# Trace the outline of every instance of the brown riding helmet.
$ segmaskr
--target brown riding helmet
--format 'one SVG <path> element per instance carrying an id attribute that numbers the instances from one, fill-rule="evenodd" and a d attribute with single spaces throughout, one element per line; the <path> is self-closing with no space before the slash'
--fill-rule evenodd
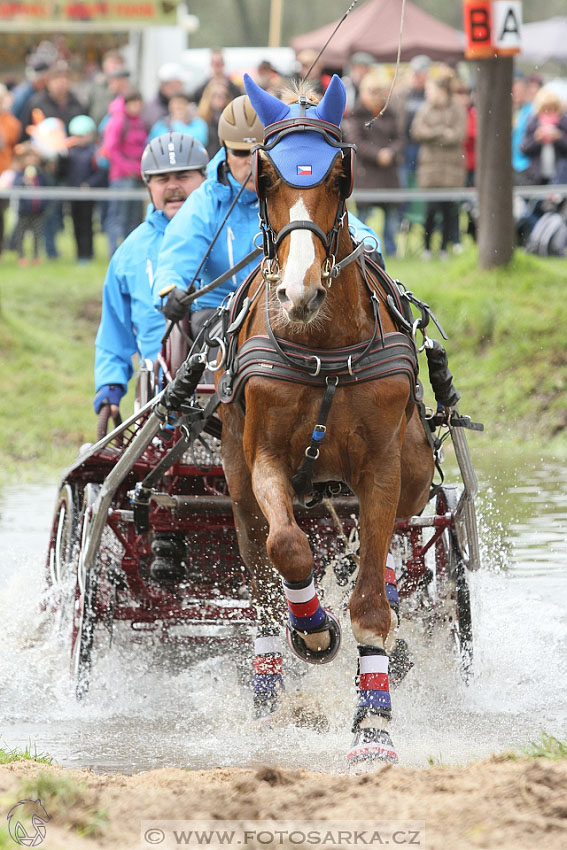
<path id="1" fill-rule="evenodd" d="M 220 117 L 218 127 L 218 134 L 220 143 L 228 148 L 239 150 L 250 150 L 253 146 L 262 142 L 264 134 L 264 128 L 251 104 L 247 94 L 235 98 L 225 107 Z"/>

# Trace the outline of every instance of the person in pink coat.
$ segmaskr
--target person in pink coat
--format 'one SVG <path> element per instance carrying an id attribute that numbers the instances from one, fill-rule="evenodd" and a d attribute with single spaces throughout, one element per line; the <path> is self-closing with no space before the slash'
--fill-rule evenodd
<path id="1" fill-rule="evenodd" d="M 123 96 L 117 97 L 109 106 L 110 117 L 105 127 L 102 152 L 109 164 L 109 184 L 111 188 L 135 188 L 143 186 L 140 171 L 140 159 L 146 144 L 147 134 L 144 122 L 141 117 L 142 107 L 142 98 L 139 92 L 132 91 Z M 142 202 L 138 200 L 123 200 L 111 199 L 109 203 L 106 224 L 106 229 L 109 245 L 109 255 L 113 254 L 120 241 L 141 223 L 143 216 Z"/>

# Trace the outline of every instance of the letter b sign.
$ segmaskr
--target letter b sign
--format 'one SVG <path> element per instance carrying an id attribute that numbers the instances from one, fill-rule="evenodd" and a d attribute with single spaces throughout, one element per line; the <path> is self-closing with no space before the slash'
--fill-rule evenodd
<path id="1" fill-rule="evenodd" d="M 464 22 L 466 38 L 466 58 L 480 58 L 493 56 L 495 52 L 492 43 L 492 33 L 491 4 L 490 0 L 464 0 Z"/>

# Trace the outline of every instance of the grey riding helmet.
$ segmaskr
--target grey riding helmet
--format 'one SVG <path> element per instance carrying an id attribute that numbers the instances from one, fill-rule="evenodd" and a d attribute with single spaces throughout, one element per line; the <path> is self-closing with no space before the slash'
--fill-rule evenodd
<path id="1" fill-rule="evenodd" d="M 174 132 L 169 132 L 161 135 L 152 140 L 145 148 L 141 160 L 141 171 L 143 180 L 147 185 L 152 175 L 179 171 L 198 170 L 205 173 L 209 158 L 205 147 L 191 135 Z"/>

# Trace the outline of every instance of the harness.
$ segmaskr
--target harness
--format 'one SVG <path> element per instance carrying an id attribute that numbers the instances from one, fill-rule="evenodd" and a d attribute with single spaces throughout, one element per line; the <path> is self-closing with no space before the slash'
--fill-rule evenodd
<path id="1" fill-rule="evenodd" d="M 402 373 L 407 375 L 415 402 L 421 400 L 422 394 L 418 376 L 417 351 L 412 336 L 400 331 L 384 333 L 380 318 L 378 292 L 370 283 L 365 269 L 364 278 L 373 310 L 374 326 L 371 338 L 347 347 L 330 349 L 317 349 L 277 337 L 272 329 L 269 314 L 269 287 L 266 281 L 250 298 L 250 288 L 259 271 L 256 267 L 232 298 L 227 314 L 226 327 L 222 335 L 226 344 L 225 371 L 218 383 L 217 390 L 220 402 L 226 404 L 241 400 L 246 382 L 253 376 L 267 377 L 303 385 L 326 387 L 330 378 L 336 378 L 341 385 L 359 384 L 379 378 Z M 263 287 L 265 292 L 265 312 L 267 333 L 251 336 L 239 347 L 238 334 L 254 300 L 259 296 Z M 373 260 L 365 259 L 364 263 L 379 280 L 401 317 L 407 310 L 397 286 Z M 407 326 L 413 327 L 406 319 Z"/>
<path id="2" fill-rule="evenodd" d="M 422 388 L 418 378 L 416 331 L 421 329 L 428 361 L 430 353 L 425 329 L 431 317 L 445 339 L 445 333 L 427 305 L 390 278 L 367 254 L 368 250 L 363 241 L 338 263 L 335 257 L 346 210 L 346 200 L 352 190 L 355 146 L 343 143 L 339 126 L 305 116 L 307 99 L 301 95 L 301 115 L 266 126 L 264 143 L 253 148 L 253 171 L 259 202 L 264 259 L 235 293 L 231 294 L 204 326 L 188 359 L 164 393 L 164 403 L 171 409 L 181 409 L 185 398 L 192 394 L 205 367 L 225 370 L 207 407 L 209 418 L 220 404 L 243 403 L 243 391 L 249 378 L 260 377 L 323 388 L 323 395 L 318 416 L 303 463 L 292 479 L 292 486 L 303 505 L 306 495 L 313 492 L 313 465 L 319 455 L 319 446 L 326 433 L 326 423 L 337 386 L 358 384 L 400 374 L 406 376 L 427 437 L 437 462 L 437 447 L 422 399 Z M 310 230 L 321 240 L 326 253 L 321 276 L 329 288 L 347 265 L 355 261 L 360 268 L 372 309 L 373 329 L 370 339 L 343 348 L 317 349 L 277 337 L 270 322 L 270 284 L 280 279 L 277 251 L 283 240 L 294 230 Z M 338 157 L 342 156 L 345 173 L 339 187 L 339 200 L 332 228 L 328 233 L 311 220 L 293 220 L 277 233 L 271 226 L 259 152 L 267 154 L 288 134 L 314 131 L 321 135 L 326 143 L 337 150 L 316 185 L 327 178 Z M 263 290 L 265 294 L 266 333 L 249 337 L 239 348 L 238 335 L 254 303 Z M 443 403 L 457 403 L 449 372 L 438 381 Z M 396 327 L 395 331 L 384 333 L 380 313 L 379 294 L 383 297 L 385 305 Z M 195 354 L 199 340 L 205 352 L 218 345 L 221 353 L 216 364 L 207 363 L 207 353 Z M 270 156 L 272 164 L 284 182 L 295 185 L 278 167 Z M 263 280 L 252 295 L 251 288 L 260 270 Z M 414 319 L 411 303 L 419 309 L 422 317 Z M 317 494 L 310 507 L 323 497 Z"/>

